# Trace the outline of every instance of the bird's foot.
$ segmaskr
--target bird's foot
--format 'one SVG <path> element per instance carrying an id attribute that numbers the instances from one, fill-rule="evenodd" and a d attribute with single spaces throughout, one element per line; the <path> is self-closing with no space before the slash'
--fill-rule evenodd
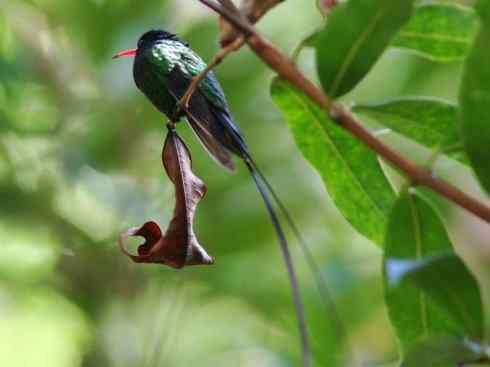
<path id="1" fill-rule="evenodd" d="M 176 127 L 176 121 L 169 121 L 167 124 L 167 128 L 171 131 L 175 131 Z"/>
<path id="2" fill-rule="evenodd" d="M 185 114 L 184 109 L 181 108 L 179 104 L 178 104 L 170 119 L 170 122 L 174 124 L 175 124 L 180 121 L 180 120 Z"/>

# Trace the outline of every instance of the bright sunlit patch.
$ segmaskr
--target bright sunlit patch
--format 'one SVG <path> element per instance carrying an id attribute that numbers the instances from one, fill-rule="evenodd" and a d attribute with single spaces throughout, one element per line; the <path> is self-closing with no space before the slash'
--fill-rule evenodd
<path id="1" fill-rule="evenodd" d="M 53 270 L 59 255 L 58 247 L 58 243 L 49 233 L 46 229 L 38 229 L 32 228 L 28 229 L 19 229 L 20 223 L 14 222 L 0 222 L 0 233 L 2 233 L 2 249 L 0 252 L 0 275 L 5 278 L 10 279 L 40 279 Z"/>
<path id="2" fill-rule="evenodd" d="M 398 285 L 402 280 L 405 275 L 420 266 L 420 262 L 415 261 L 411 260 L 395 259 L 389 259 L 386 263 L 386 273 L 388 282 L 390 287 L 394 287 Z"/>

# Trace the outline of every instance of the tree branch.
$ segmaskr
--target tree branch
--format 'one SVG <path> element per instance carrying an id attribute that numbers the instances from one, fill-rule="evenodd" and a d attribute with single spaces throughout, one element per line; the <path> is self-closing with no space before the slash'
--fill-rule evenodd
<path id="1" fill-rule="evenodd" d="M 241 4 L 239 9 L 241 14 L 252 24 L 254 24 L 271 9 L 285 0 L 242 0 Z M 235 28 L 227 22 L 221 22 L 221 33 L 220 42 L 223 47 L 232 42 L 238 37 L 241 32 L 237 32 Z"/>
<path id="2" fill-rule="evenodd" d="M 334 103 L 315 85 L 301 73 L 286 55 L 282 53 L 269 42 L 257 33 L 253 25 L 241 17 L 237 17 L 219 5 L 209 0 L 198 0 L 219 14 L 245 37 L 246 41 L 259 58 L 276 72 L 282 78 L 289 82 L 308 96 L 328 113 L 341 127 L 360 140 L 383 158 L 397 167 L 405 173 L 415 185 L 424 186 L 443 196 L 448 200 L 472 213 L 490 224 L 490 207 L 448 183 L 437 178 L 426 168 L 418 166 L 379 140 L 364 127 L 345 109 L 339 103 Z"/>

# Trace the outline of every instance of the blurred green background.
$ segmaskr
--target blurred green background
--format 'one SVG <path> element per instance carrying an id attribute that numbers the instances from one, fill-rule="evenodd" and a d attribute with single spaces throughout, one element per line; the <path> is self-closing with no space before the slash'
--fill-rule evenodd
<path id="1" fill-rule="evenodd" d="M 18 367 L 107 366 L 298 366 L 300 350 L 287 277 L 270 222 L 245 168 L 233 175 L 223 171 L 205 154 L 185 123 L 178 129 L 193 152 L 194 172 L 207 183 L 209 191 L 196 213 L 196 231 L 202 244 L 216 260 L 215 266 L 187 268 L 177 271 L 159 265 L 136 265 L 118 251 L 118 233 L 151 219 L 165 227 L 173 211 L 173 189 L 161 166 L 160 154 L 165 133 L 165 120 L 133 85 L 131 60 L 111 61 L 111 56 L 119 50 L 134 47 L 139 35 L 150 28 L 162 27 L 180 34 L 207 60 L 218 50 L 216 17 L 194 0 L 150 0 L 143 2 L 124 0 L 0 0 L 0 366 Z M 342 365 L 390 365 L 397 357 L 395 338 L 384 309 L 380 273 L 380 250 L 354 232 L 332 205 L 317 174 L 303 160 L 268 94 L 272 74 L 246 47 L 226 60 L 216 71 L 232 109 L 257 160 L 297 220 L 323 272 L 348 335 L 349 348 L 340 346 L 331 321 L 297 245 L 291 240 L 311 330 L 316 363 L 321 366 L 336 358 Z M 435 95 L 455 100 L 461 63 L 437 65 L 397 50 L 390 50 L 356 91 L 345 101 L 379 102 L 390 96 L 418 94 Z M 323 22 L 314 1 L 289 0 L 269 14 L 258 28 L 286 52 Z M 482 247 L 490 234 L 489 227 L 435 199 L 447 219 L 458 250 L 483 280 L 490 252 Z M 469 172 L 452 161 L 440 160 L 437 167 L 440 175 L 458 182 L 477 195 L 481 195 Z M 384 137 L 421 161 L 430 153 L 389 134 Z M 306 50 L 300 60 L 301 68 L 314 79 L 313 53 Z"/>

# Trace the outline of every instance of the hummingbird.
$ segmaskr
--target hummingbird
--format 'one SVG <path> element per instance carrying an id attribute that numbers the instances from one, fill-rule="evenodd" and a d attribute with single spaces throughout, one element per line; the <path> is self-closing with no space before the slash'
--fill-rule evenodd
<path id="1" fill-rule="evenodd" d="M 202 72 L 207 66 L 200 56 L 191 49 L 190 45 L 173 33 L 158 29 L 146 31 L 138 40 L 137 47 L 120 52 L 113 56 L 114 59 L 122 57 L 134 57 L 133 75 L 136 86 L 151 102 L 154 106 L 168 118 L 172 124 L 177 123 L 183 115 L 205 149 L 216 162 L 228 171 L 236 170 L 233 155 L 243 160 L 250 172 L 259 192 L 263 199 L 281 243 L 286 243 L 285 236 L 269 196 L 269 191 L 291 225 L 292 220 L 270 184 L 259 169 L 253 158 L 242 134 L 232 116 L 224 93 L 213 71 L 209 72 L 196 89 L 190 99 L 187 107 L 182 109 L 179 115 L 179 102 L 186 92 L 194 78 Z"/>
<path id="2" fill-rule="evenodd" d="M 193 78 L 203 71 L 206 67 L 206 63 L 182 40 L 176 35 L 163 30 L 151 30 L 141 35 L 136 48 L 117 53 L 114 58 L 134 56 L 133 76 L 136 85 L 158 110 L 166 115 L 171 122 L 176 122 L 182 117 L 178 115 L 178 103 L 187 90 Z M 194 92 L 186 109 L 181 112 L 186 118 L 201 143 L 213 159 L 223 167 L 230 171 L 236 170 L 232 157 L 232 153 L 245 160 L 252 160 L 242 135 L 232 117 L 223 91 L 214 73 L 210 71 Z"/>
<path id="3" fill-rule="evenodd" d="M 293 232 L 303 246 L 303 252 L 307 250 L 301 235 L 286 208 L 254 160 L 242 134 L 232 116 L 224 93 L 214 73 L 210 71 L 200 83 L 190 98 L 188 106 L 179 109 L 179 102 L 186 92 L 194 78 L 202 72 L 207 66 L 200 56 L 191 49 L 190 45 L 176 35 L 164 30 L 157 29 L 148 31 L 140 37 L 135 48 L 117 53 L 113 58 L 134 57 L 133 75 L 136 86 L 151 102 L 154 106 L 168 118 L 172 129 L 181 118 L 185 117 L 197 137 L 205 149 L 214 160 L 225 169 L 231 171 L 235 170 L 234 155 L 245 163 L 262 198 L 275 230 L 285 260 L 294 300 L 303 347 L 305 366 L 309 365 L 309 345 L 306 322 L 294 268 L 288 248 L 287 240 L 270 196 L 279 208 Z"/>

